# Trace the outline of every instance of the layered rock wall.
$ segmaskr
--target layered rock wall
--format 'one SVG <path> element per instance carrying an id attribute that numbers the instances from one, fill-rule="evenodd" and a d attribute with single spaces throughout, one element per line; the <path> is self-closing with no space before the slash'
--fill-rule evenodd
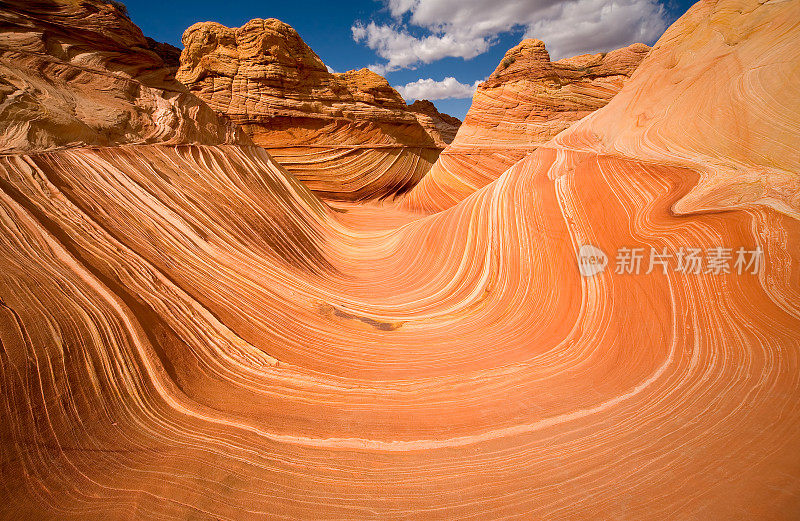
<path id="1" fill-rule="evenodd" d="M 478 87 L 469 111 L 454 140 L 442 153 L 432 169 L 404 200 L 405 208 L 437 212 L 456 203 L 496 178 L 512 165 L 576 122 L 609 102 L 649 51 L 645 44 L 637 44 L 605 54 L 583 55 L 552 62 L 542 41 L 529 39 L 510 49 L 492 74 Z"/>
<path id="2" fill-rule="evenodd" d="M 350 200 L 392 196 L 410 189 L 429 169 L 453 135 L 459 122 L 429 109 L 410 108 L 384 78 L 366 69 L 331 74 L 322 61 L 289 25 L 274 19 L 254 19 L 237 29 L 210 22 L 198 23 L 187 29 L 183 36 L 184 49 L 177 78 L 219 113 L 224 114 L 240 125 L 258 145 L 265 147 L 280 163 L 318 194 L 328 198 Z"/>

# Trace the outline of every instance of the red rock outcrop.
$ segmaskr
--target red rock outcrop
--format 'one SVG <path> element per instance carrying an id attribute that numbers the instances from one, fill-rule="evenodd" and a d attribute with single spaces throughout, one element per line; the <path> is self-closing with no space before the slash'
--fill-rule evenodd
<path id="1" fill-rule="evenodd" d="M 424 100 L 415 100 L 412 104 L 408 105 L 409 110 L 415 113 L 416 117 L 429 133 L 445 144 L 449 144 L 453 141 L 462 122 L 458 118 L 439 112 L 431 101 Z"/>
<path id="2" fill-rule="evenodd" d="M 157 52 L 169 56 L 168 47 L 145 38 L 117 4 L 98 1 L 67 2 L 9 1 L 0 5 L 0 151 L 32 151 L 84 145 L 105 146 L 127 143 L 200 143 L 249 142 L 247 136 L 216 114 L 174 79 L 174 71 Z"/>
<path id="3" fill-rule="evenodd" d="M 608 103 L 650 50 L 645 44 L 636 44 L 604 54 L 584 55 L 552 62 L 543 42 L 529 38 L 508 51 L 502 61 L 486 81 L 479 85 L 469 111 L 454 140 L 442 153 L 430 172 L 406 197 L 404 203 L 407 208 L 431 211 L 438 211 L 451 206 L 498 177 L 508 168 L 575 122 Z"/>
<path id="4" fill-rule="evenodd" d="M 800 3 L 724 0 L 700 2 L 670 28 L 613 101 L 529 154 L 496 179 L 449 209 L 424 217 L 352 203 L 348 214 L 335 213 L 254 145 L 129 145 L 0 155 L 0 512 L 3 518 L 44 520 L 173 519 L 583 519 L 795 521 L 800 503 L 800 227 L 796 180 L 800 165 L 800 79 L 795 58 L 800 52 Z M 646 266 L 653 252 L 675 254 L 690 247 L 702 251 L 703 268 L 697 272 Z M 576 253 L 589 244 L 609 254 L 606 270 L 582 277 Z M 644 256 L 639 274 L 618 269 L 621 248 L 641 249 Z M 735 248 L 763 252 L 759 267 L 736 271 Z M 716 269 L 706 261 L 718 247 L 733 249 L 728 270 Z"/>
<path id="5" fill-rule="evenodd" d="M 229 28 L 213 22 L 198 23 L 187 29 L 183 36 L 184 49 L 177 78 L 219 113 L 227 115 L 247 132 L 256 144 L 264 147 L 285 167 L 319 195 L 333 199 L 356 200 L 391 196 L 409 190 L 430 168 L 455 131 L 458 121 L 427 110 L 410 109 L 396 90 L 382 77 L 366 69 L 330 74 L 322 61 L 289 25 L 274 19 L 255 19 L 239 28 Z"/>

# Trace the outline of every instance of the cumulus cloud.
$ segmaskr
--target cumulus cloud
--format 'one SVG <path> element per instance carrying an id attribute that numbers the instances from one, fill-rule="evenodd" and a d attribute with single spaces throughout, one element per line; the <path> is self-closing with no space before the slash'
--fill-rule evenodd
<path id="1" fill-rule="evenodd" d="M 389 61 L 383 68 L 386 72 L 412 66 L 420 62 L 425 63 L 430 63 L 445 57 L 460 57 L 466 59 L 474 57 L 488 50 L 488 41 L 484 38 L 469 38 L 447 33 L 429 35 L 419 38 L 411 35 L 406 29 L 397 25 L 380 25 L 370 22 L 367 26 L 357 22 L 351 29 L 355 41 L 364 43 L 381 57 Z"/>
<path id="2" fill-rule="evenodd" d="M 420 79 L 415 82 L 409 83 L 403 86 L 396 86 L 397 91 L 408 101 L 423 99 L 432 100 L 448 99 L 471 98 L 481 80 L 478 80 L 471 85 L 458 82 L 454 77 L 447 77 L 443 80 L 437 81 L 430 78 L 424 79 Z"/>
<path id="3" fill-rule="evenodd" d="M 651 44 L 666 28 L 666 12 L 658 0 L 497 0 L 490 2 L 483 0 L 388 0 L 387 5 L 391 19 L 389 23 L 357 22 L 351 27 L 354 40 L 363 43 L 387 62 L 381 66 L 383 72 L 414 67 L 422 63 L 430 63 L 446 57 L 472 58 L 488 50 L 500 34 L 523 30 L 526 37 L 538 38 L 544 41 L 554 60 L 581 53 L 607 51 L 639 41 Z"/>
<path id="4" fill-rule="evenodd" d="M 544 41 L 554 60 L 589 52 L 599 52 L 608 51 L 638 42 L 651 43 L 661 35 L 666 27 L 666 17 L 664 9 L 654 1 L 648 0 L 621 2 L 609 2 L 605 0 L 584 0 L 577 2 L 566 2 L 557 6 L 549 19 L 539 20 L 527 26 L 524 38 L 537 38 Z"/>

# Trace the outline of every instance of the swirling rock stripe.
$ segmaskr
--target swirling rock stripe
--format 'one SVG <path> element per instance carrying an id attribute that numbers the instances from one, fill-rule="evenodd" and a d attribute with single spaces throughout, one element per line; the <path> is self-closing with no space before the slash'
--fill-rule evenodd
<path id="1" fill-rule="evenodd" d="M 543 42 L 539 40 L 527 39 L 508 51 L 496 70 L 477 89 L 468 113 L 453 142 L 442 152 L 433 168 L 401 202 L 406 209 L 433 212 L 449 208 L 500 176 L 504 171 L 577 121 L 607 104 L 619 91 L 650 50 L 645 44 L 636 44 L 604 54 L 583 55 L 552 62 Z"/>
<path id="2" fill-rule="evenodd" d="M 753 518 L 790 519 L 794 495 L 775 497 L 775 487 L 793 490 L 788 476 L 797 476 L 798 412 L 798 221 L 768 209 L 675 217 L 669 207 L 698 177 L 689 171 L 557 149 L 542 149 L 454 209 L 387 231 L 360 232 L 339 224 L 277 175 L 262 177 L 271 167 L 249 149 L 139 147 L 135 155 L 154 165 L 152 171 L 115 151 L 77 151 L 3 160 L 3 181 L 3 350 L 4 426 L 3 463 L 8 511 L 56 518 L 135 517 L 275 517 L 332 519 L 418 515 L 435 518 L 592 517 L 600 507 L 611 516 L 709 518 L 747 510 Z M 645 247 L 713 246 L 723 241 L 765 249 L 766 269 L 762 276 L 671 275 L 578 277 L 572 247 L 587 240 L 608 251 L 620 244 Z M 238 229 L 247 214 L 229 213 L 228 200 L 246 195 L 264 222 L 275 206 L 300 229 L 284 251 L 296 251 L 298 262 L 287 265 Z M 321 257 L 302 245 L 307 234 L 326 246 Z"/>
<path id="3" fill-rule="evenodd" d="M 271 156 L 282 166 L 316 194 L 326 200 L 365 201 L 372 199 L 393 198 L 409 191 L 427 174 L 436 161 L 441 149 L 437 147 L 416 147 L 401 145 L 365 146 L 355 145 L 305 147 L 301 145 L 289 147 L 266 147 Z"/>
<path id="4" fill-rule="evenodd" d="M 326 206 L 256 146 L 129 146 L 0 156 L 0 441 L 0 514 L 7 519 L 724 519 L 794 520 L 800 507 L 800 231 L 789 184 L 774 193 L 721 182 L 713 205 L 693 198 L 714 177 L 706 165 L 734 165 L 698 136 L 676 137 L 669 120 L 621 129 L 621 137 L 597 132 L 612 104 L 513 165 L 496 179 L 445 211 L 421 218 L 397 208 L 354 205 Z M 612 268 L 591 278 L 580 277 L 574 252 L 588 242 L 611 254 L 621 246 L 674 251 L 682 247 L 740 246 L 765 252 L 759 274 L 616 274 Z M 758 67 L 791 67 L 779 54 L 754 49 L 790 49 L 796 38 L 797 3 L 727 2 L 699 4 L 679 23 L 693 39 L 692 22 L 740 23 L 741 44 L 732 47 L 719 35 L 701 43 L 739 63 L 738 51 L 765 56 Z M 716 57 L 714 81 L 738 87 L 718 92 L 754 103 L 737 105 L 743 122 L 793 103 L 744 86 L 778 84 L 788 93 L 797 87 L 787 74 L 751 84 L 740 80 L 759 76 Z M 792 118 L 776 120 L 776 139 L 749 139 L 736 163 L 747 176 L 759 168 L 798 169 L 783 147 L 799 141 Z M 674 27 L 652 64 L 681 44 Z M 680 154 L 664 153 L 663 144 L 685 143 Z M 643 104 L 651 99 L 631 80 Z M 703 70 L 697 63 L 674 74 Z M 624 150 L 648 149 L 642 158 Z"/>

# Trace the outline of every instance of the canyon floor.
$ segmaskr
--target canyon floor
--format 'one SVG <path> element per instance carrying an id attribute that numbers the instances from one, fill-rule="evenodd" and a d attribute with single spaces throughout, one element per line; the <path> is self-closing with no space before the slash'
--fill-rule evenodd
<path id="1" fill-rule="evenodd" d="M 800 520 L 800 61 L 800 1 L 702 0 L 675 22 L 652 48 L 638 44 L 608 53 L 551 61 L 542 41 L 526 40 L 516 47 L 479 88 L 463 124 L 422 102 L 408 106 L 386 80 L 367 70 L 332 74 L 292 28 L 276 20 L 254 20 L 237 29 L 207 22 L 186 29 L 182 54 L 148 40 L 114 3 L 44 0 L 0 5 L 0 519 L 104 520 L 117 519 L 779 520 Z"/>

